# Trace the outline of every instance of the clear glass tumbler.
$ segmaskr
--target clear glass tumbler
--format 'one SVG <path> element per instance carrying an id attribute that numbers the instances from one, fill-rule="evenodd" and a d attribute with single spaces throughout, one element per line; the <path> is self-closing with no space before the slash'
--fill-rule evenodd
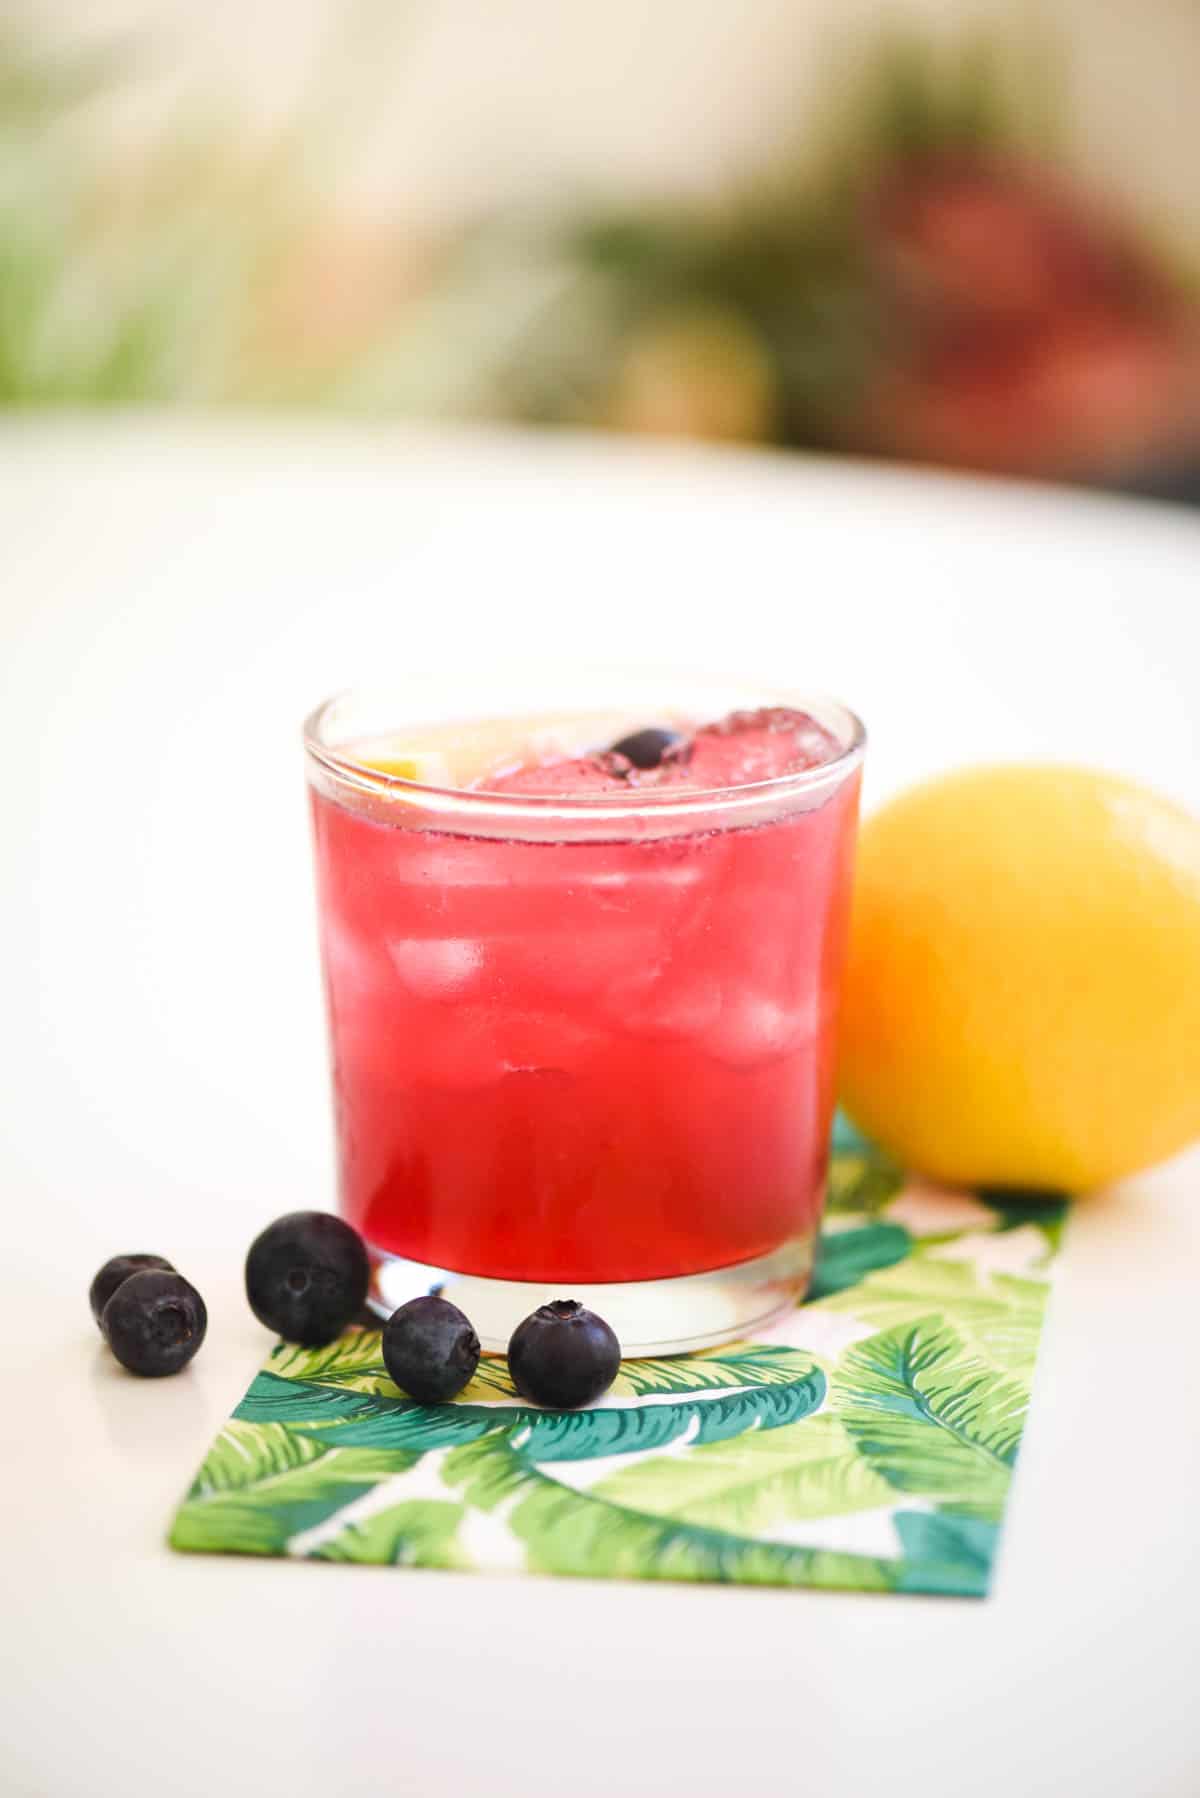
<path id="1" fill-rule="evenodd" d="M 558 717 L 593 720 L 598 742 L 664 716 L 716 719 L 736 709 L 783 704 L 810 712 L 837 740 L 836 758 L 799 773 L 713 791 L 637 790 L 569 797 L 484 793 L 381 769 L 368 748 L 384 739 L 453 742 L 456 733 L 504 737 L 507 718 L 546 712 L 545 696 L 507 685 L 503 705 L 481 690 L 468 715 L 458 677 L 453 705 L 431 690 L 337 697 L 311 715 L 305 730 L 332 1055 L 342 1210 L 368 1240 L 375 1269 L 373 1302 L 383 1314 L 415 1293 L 440 1288 L 469 1314 L 486 1348 L 502 1350 L 518 1320 L 551 1297 L 576 1297 L 610 1321 L 628 1355 L 674 1353 L 743 1336 L 804 1295 L 824 1196 L 834 1085 L 836 1013 L 848 918 L 864 730 L 842 705 L 720 684 L 628 677 L 597 706 L 596 678 L 556 674 L 551 685 Z"/>

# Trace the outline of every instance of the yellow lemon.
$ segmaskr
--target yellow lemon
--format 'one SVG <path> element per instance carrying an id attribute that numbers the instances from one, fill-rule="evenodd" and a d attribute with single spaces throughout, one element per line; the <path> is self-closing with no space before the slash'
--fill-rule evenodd
<path id="1" fill-rule="evenodd" d="M 842 1097 L 859 1125 L 912 1166 L 945 1181 L 1083 1190 L 1152 1164 L 1200 1136 L 1200 822 L 1166 800 L 1127 780 L 1073 767 L 1016 765 L 970 769 L 933 780 L 891 801 L 865 823 L 861 837 L 842 1033 Z"/>

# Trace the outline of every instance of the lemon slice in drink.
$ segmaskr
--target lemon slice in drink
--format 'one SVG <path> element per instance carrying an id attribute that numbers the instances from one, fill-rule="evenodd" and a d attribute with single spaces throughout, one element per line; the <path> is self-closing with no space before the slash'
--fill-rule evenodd
<path id="1" fill-rule="evenodd" d="M 446 788 L 456 785 L 447 756 L 437 751 L 388 745 L 372 745 L 358 751 L 356 758 L 369 768 L 379 773 L 433 787 Z"/>

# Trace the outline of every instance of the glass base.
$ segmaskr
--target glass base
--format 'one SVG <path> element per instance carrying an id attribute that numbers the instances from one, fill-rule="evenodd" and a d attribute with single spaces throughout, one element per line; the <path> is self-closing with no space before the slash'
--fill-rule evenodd
<path id="1" fill-rule="evenodd" d="M 769 1254 L 727 1267 L 691 1275 L 634 1282 L 519 1282 L 457 1273 L 395 1257 L 371 1248 L 372 1282 L 368 1303 L 382 1318 L 410 1299 L 435 1290 L 457 1305 L 473 1323 L 485 1353 L 504 1353 L 516 1325 L 539 1306 L 555 1298 L 573 1298 L 603 1317 L 618 1335 L 625 1358 L 679 1354 L 750 1336 L 796 1304 L 807 1289 L 812 1267 L 813 1237 L 790 1240 Z"/>

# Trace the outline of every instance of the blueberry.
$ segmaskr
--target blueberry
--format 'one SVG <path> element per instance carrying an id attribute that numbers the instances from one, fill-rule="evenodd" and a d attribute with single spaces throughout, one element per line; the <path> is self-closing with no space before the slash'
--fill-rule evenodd
<path id="1" fill-rule="evenodd" d="M 480 1341 L 466 1316 L 453 1304 L 437 1295 L 417 1297 L 398 1308 L 389 1318 L 382 1332 L 382 1355 L 389 1374 L 397 1386 L 419 1402 L 429 1404 L 443 1402 L 455 1396 L 471 1380 L 480 1359 Z"/>
<path id="2" fill-rule="evenodd" d="M 103 1331 L 102 1315 L 109 1300 L 122 1282 L 136 1272 L 152 1269 L 172 1273 L 176 1271 L 170 1262 L 154 1254 L 124 1254 L 112 1257 L 102 1266 L 93 1279 L 89 1293 L 90 1306 L 94 1318 Z"/>
<path id="3" fill-rule="evenodd" d="M 176 1374 L 192 1359 L 204 1340 L 208 1317 L 203 1299 L 191 1284 L 175 1272 L 148 1268 L 123 1280 L 109 1299 L 102 1314 L 102 1328 L 114 1355 L 129 1371 L 148 1378 Z"/>
<path id="4" fill-rule="evenodd" d="M 636 769 L 647 770 L 658 767 L 667 752 L 683 742 L 683 737 L 675 731 L 661 727 L 648 727 L 630 734 L 612 745 L 609 753 L 624 756 Z"/>
<path id="5" fill-rule="evenodd" d="M 248 1303 L 260 1322 L 287 1340 L 313 1347 L 330 1342 L 360 1313 L 370 1284 L 367 1252 L 357 1232 L 339 1217 L 318 1210 L 286 1214 L 267 1227 L 253 1242 L 244 1267 Z"/>
<path id="6" fill-rule="evenodd" d="M 508 1366 L 517 1390 L 536 1403 L 559 1408 L 575 1408 L 593 1402 L 611 1386 L 619 1368 L 621 1353 L 619 1341 L 608 1324 L 574 1300 L 557 1300 L 539 1308 L 517 1327 L 508 1346 Z"/>

